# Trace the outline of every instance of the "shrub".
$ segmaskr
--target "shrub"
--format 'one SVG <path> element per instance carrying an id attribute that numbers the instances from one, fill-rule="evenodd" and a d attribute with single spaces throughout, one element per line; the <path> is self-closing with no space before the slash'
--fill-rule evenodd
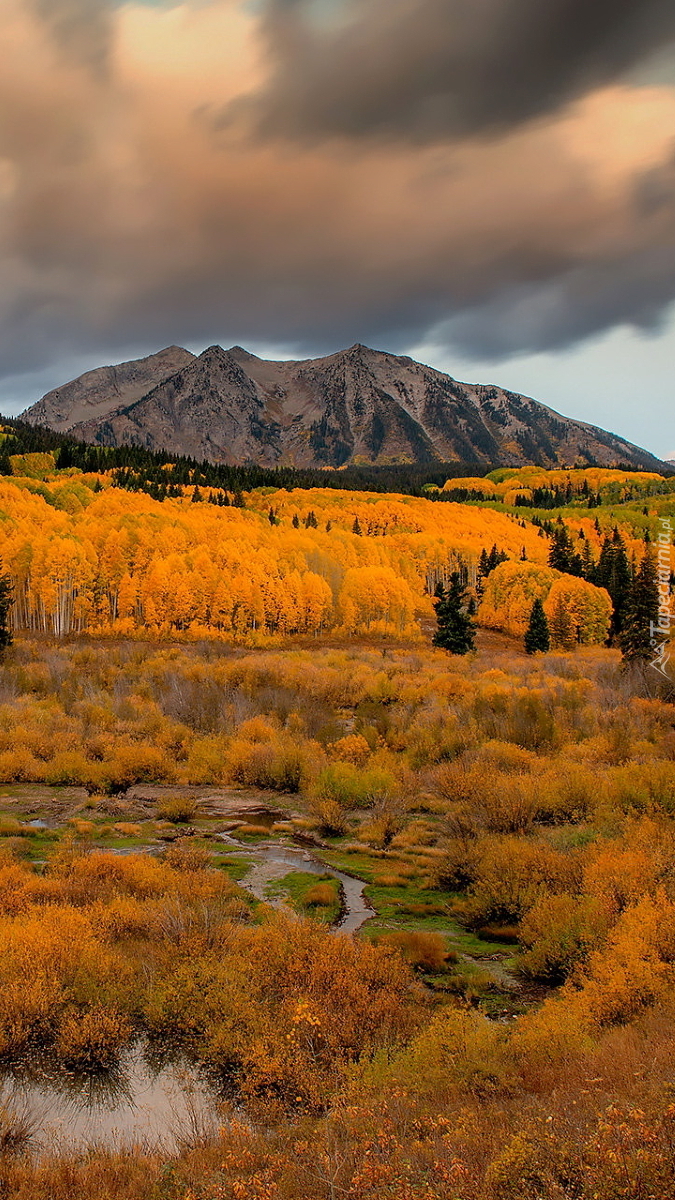
<path id="1" fill-rule="evenodd" d="M 127 1018 L 110 1006 L 104 1008 L 99 1006 L 83 1012 L 69 1012 L 60 1021 L 55 1043 L 55 1050 L 58 1057 L 70 1066 L 85 1067 L 110 1065 L 132 1032 L 131 1024 Z"/>
<path id="2" fill-rule="evenodd" d="M 315 796 L 320 799 L 333 801 L 344 809 L 366 808 L 373 807 L 376 803 L 387 801 L 395 795 L 397 788 L 396 781 L 391 773 L 380 769 L 360 770 L 350 762 L 338 762 L 329 765 L 319 773 L 314 790 Z"/>
<path id="3" fill-rule="evenodd" d="M 433 932 L 397 932 L 384 935 L 381 940 L 384 944 L 394 946 L 414 969 L 427 972 L 438 972 L 445 969 L 450 956 L 444 939 L 440 934 Z"/>
<path id="4" fill-rule="evenodd" d="M 155 811 L 157 818 L 177 824 L 191 822 L 195 817 L 199 807 L 195 800 L 187 796 L 168 797 L 157 804 Z"/>
<path id="5" fill-rule="evenodd" d="M 142 783 L 159 783 L 172 781 L 175 774 L 175 768 L 163 751 L 153 746 L 135 744 L 116 747 L 113 757 L 100 765 L 100 782 L 106 791 L 113 794 L 124 791 L 135 784 Z"/>
<path id="6" fill-rule="evenodd" d="M 333 836 L 340 837 L 347 833 L 349 826 L 344 811 L 336 801 L 331 799 L 311 798 L 309 802 L 310 809 L 317 819 L 320 831 L 327 836 Z"/>
<path id="7" fill-rule="evenodd" d="M 291 742 L 257 742 L 234 739 L 228 748 L 228 772 L 231 779 L 242 785 L 281 792 L 296 793 L 300 790 L 305 766 L 304 754 Z"/>
<path id="8" fill-rule="evenodd" d="M 335 886 L 327 882 L 319 882 L 306 891 L 303 897 L 303 904 L 308 907 L 328 907 L 334 904 L 337 898 L 337 891 Z"/>
<path id="9" fill-rule="evenodd" d="M 113 832 L 123 837 L 132 838 L 136 838 L 142 836 L 142 827 L 138 824 L 126 822 L 118 822 L 113 827 Z"/>
<path id="10" fill-rule="evenodd" d="M 212 857 L 207 849 L 181 842 L 170 847 L 164 854 L 164 862 L 174 870 L 182 873 L 201 872 L 212 865 Z M 220 888 L 220 877 L 216 876 L 215 872 L 210 872 L 213 882 Z"/>
<path id="11" fill-rule="evenodd" d="M 44 764 L 40 763 L 28 749 L 21 747 L 14 750 L 8 750 L 0 754 L 0 782 L 33 782 L 40 781 L 44 775 Z"/>
<path id="12" fill-rule="evenodd" d="M 361 734 L 350 734 L 331 744 L 328 749 L 333 758 L 350 763 L 358 767 L 363 767 L 371 755 L 371 746 Z"/>
<path id="13" fill-rule="evenodd" d="M 28 836 L 32 831 L 25 826 L 20 822 L 14 818 L 7 816 L 0 816 L 0 837 L 13 837 Z"/>
<path id="14" fill-rule="evenodd" d="M 580 866 L 573 857 L 554 850 L 545 844 L 514 837 L 485 838 L 478 850 L 474 878 L 465 910 L 467 919 L 474 925 L 519 921 L 545 892 L 559 893 L 579 887 Z"/>
<path id="15" fill-rule="evenodd" d="M 99 777 L 94 764 L 90 761 L 79 751 L 70 750 L 57 753 L 44 767 L 44 781 L 51 786 L 84 786 L 93 785 Z"/>
<path id="16" fill-rule="evenodd" d="M 546 895 L 539 898 L 521 922 L 520 937 L 527 949 L 520 957 L 519 968 L 525 975 L 552 984 L 558 984 L 564 981 L 574 969 L 586 960 L 591 950 L 598 945 L 606 931 L 607 923 L 600 904 L 594 898 L 565 895 Z"/>

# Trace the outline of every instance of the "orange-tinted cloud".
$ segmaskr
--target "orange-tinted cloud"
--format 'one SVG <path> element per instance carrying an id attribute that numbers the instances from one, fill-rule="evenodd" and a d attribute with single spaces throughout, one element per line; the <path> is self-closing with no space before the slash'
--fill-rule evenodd
<path id="1" fill-rule="evenodd" d="M 282 6 L 256 13 L 238 0 L 215 0 L 160 7 L 129 4 L 116 8 L 94 0 L 0 0 L 0 107 L 7 116 L 0 127 L 0 354 L 5 374 L 40 365 L 59 353 L 95 349 L 215 340 L 284 342 L 311 351 L 372 339 L 396 348 L 426 334 L 494 353 L 559 345 L 621 320 L 651 323 L 675 292 L 675 197 L 672 183 L 675 89 L 594 84 L 612 71 L 589 66 L 599 54 L 597 36 L 566 77 L 578 82 L 553 86 L 548 101 L 511 110 L 502 132 L 476 135 L 476 119 L 424 132 L 400 114 L 392 91 L 387 130 L 370 118 L 368 103 L 359 129 L 320 120 L 292 123 L 281 101 L 281 78 L 295 60 L 310 96 L 311 73 L 284 43 L 271 55 L 266 37 Z M 603 53 L 614 72 L 627 63 L 626 30 L 635 26 L 635 5 L 618 4 L 615 39 L 603 35 Z M 363 9 L 375 31 L 378 10 L 393 39 L 392 12 L 406 29 L 413 2 L 368 0 Z M 457 105 L 475 113 L 477 103 L 461 80 L 453 84 Z M 414 50 L 414 78 L 421 84 L 427 35 Z M 263 118 L 274 96 L 279 97 L 279 120 L 267 130 Z M 645 27 L 668 7 L 645 4 Z M 382 52 L 382 72 L 394 70 L 392 54 Z M 252 127 L 251 96 L 256 98 L 257 127 Z M 578 99 L 555 108 L 576 87 Z M 456 1 L 456 12 L 481 8 Z"/>

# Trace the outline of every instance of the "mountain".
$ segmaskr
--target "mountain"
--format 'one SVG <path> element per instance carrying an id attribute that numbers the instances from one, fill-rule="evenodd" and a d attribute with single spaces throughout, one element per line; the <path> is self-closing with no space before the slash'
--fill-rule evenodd
<path id="1" fill-rule="evenodd" d="M 47 394 L 23 414 L 23 420 L 71 433 L 83 441 L 112 446 L 128 444 L 230 464 L 252 462 L 265 466 L 338 467 L 350 462 L 371 463 L 462 461 L 506 465 L 564 466 L 594 461 L 605 466 L 623 462 L 644 470 L 662 470 L 663 464 L 648 452 L 609 432 L 562 416 L 534 400 L 494 386 L 467 385 L 407 357 L 376 351 L 359 344 L 320 359 L 283 362 L 264 361 L 237 345 L 228 351 L 213 345 L 197 357 L 175 346 L 144 359 L 91 372 Z"/>
<path id="2" fill-rule="evenodd" d="M 99 421 L 114 411 L 134 404 L 160 383 L 193 361 L 195 356 L 188 351 L 176 346 L 171 346 L 151 356 L 113 366 L 106 366 L 87 372 L 71 382 L 49 392 L 23 415 L 32 424 L 44 425 L 62 433 L 69 432 L 76 424 Z"/>

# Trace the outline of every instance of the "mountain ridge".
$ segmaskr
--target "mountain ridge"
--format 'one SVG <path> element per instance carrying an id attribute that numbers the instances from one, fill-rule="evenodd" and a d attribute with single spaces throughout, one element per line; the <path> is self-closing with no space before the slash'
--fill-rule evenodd
<path id="1" fill-rule="evenodd" d="M 279 361 L 262 359 L 241 347 L 208 346 L 199 356 L 175 345 L 139 360 L 96 369 L 46 394 L 22 414 L 22 418 L 94 444 L 113 446 L 128 444 L 229 464 L 251 462 L 263 466 L 288 465 L 317 468 L 339 468 L 349 463 L 380 464 L 468 460 L 512 467 L 530 463 L 546 467 L 596 463 L 609 466 L 619 462 L 654 471 L 666 465 L 649 452 L 596 426 L 568 418 L 533 399 L 494 385 L 469 385 L 415 360 L 358 344 L 321 358 Z"/>

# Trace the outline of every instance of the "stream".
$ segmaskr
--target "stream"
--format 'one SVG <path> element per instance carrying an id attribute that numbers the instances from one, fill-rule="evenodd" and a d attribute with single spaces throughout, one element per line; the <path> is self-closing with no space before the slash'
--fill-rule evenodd
<path id="1" fill-rule="evenodd" d="M 246 857 L 255 860 L 254 866 L 240 881 L 240 885 L 258 899 L 281 909 L 286 912 L 292 911 L 283 900 L 270 898 L 267 894 L 268 885 L 279 880 L 292 871 L 300 871 L 321 876 L 329 875 L 338 880 L 341 886 L 343 914 L 340 920 L 333 928 L 334 932 L 354 934 L 374 913 L 364 896 L 365 883 L 318 860 L 306 850 L 271 842 L 254 845 L 246 844 L 229 834 L 221 834 L 220 839 L 230 845 L 236 846 Z"/>

